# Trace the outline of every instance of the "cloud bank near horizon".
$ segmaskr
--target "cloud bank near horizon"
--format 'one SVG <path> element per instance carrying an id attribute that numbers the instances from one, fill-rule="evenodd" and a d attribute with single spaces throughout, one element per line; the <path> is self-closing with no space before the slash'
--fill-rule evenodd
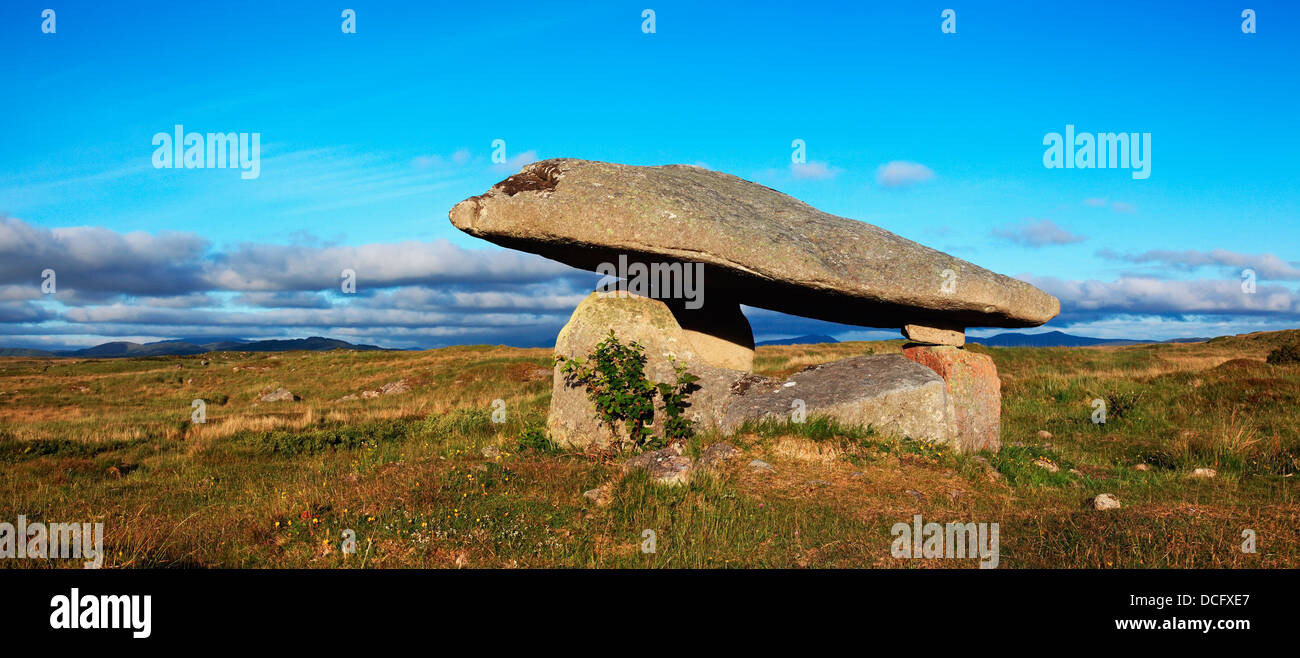
<path id="1" fill-rule="evenodd" d="M 150 340 L 190 337 L 288 338 L 321 335 L 390 347 L 430 347 L 480 343 L 548 347 L 579 301 L 592 290 L 598 276 L 530 254 L 494 248 L 466 249 L 442 240 L 347 245 L 242 243 L 220 248 L 194 232 L 123 233 L 97 227 L 43 228 L 13 217 L 0 217 L 0 347 L 80 347 L 110 340 Z M 1242 254 L 1219 249 L 1206 252 L 1155 251 L 1126 255 L 1103 251 L 1103 257 L 1117 262 L 1154 267 L 1158 273 L 1124 273 L 1113 281 L 1075 280 L 1025 274 L 1019 277 L 1062 299 L 1062 314 L 1047 327 L 1103 337 L 1162 338 L 1230 333 L 1300 326 L 1300 296 L 1290 283 L 1300 279 L 1300 268 L 1274 254 Z M 889 338 L 897 332 L 842 325 L 747 307 L 757 340 L 808 334 L 829 334 L 841 339 Z M 1247 293 L 1234 270 L 1251 265 L 1259 278 L 1253 293 Z M 342 271 L 355 271 L 356 293 L 346 295 L 340 287 Z M 55 294 L 42 293 L 43 271 L 54 270 Z M 1041 231 L 1048 245 L 1061 238 L 1052 231 Z M 1207 270 L 1214 275 L 1179 279 Z M 998 333 L 997 329 L 972 331 L 978 335 Z"/>

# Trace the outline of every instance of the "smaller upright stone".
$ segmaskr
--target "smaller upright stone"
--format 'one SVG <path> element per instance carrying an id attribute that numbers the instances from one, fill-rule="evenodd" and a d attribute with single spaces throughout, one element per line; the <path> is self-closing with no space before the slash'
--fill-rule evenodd
<path id="1" fill-rule="evenodd" d="M 941 345 L 961 347 L 965 344 L 965 337 L 964 328 L 957 326 L 937 326 L 914 324 L 904 324 L 902 332 L 908 340 L 918 343 L 933 345 Z"/>
<path id="2" fill-rule="evenodd" d="M 952 402 L 956 429 L 955 443 L 961 451 L 998 450 L 1000 446 L 1000 382 L 992 357 L 951 346 L 912 346 L 902 349 L 905 357 L 930 368 L 944 380 L 946 391 Z"/>

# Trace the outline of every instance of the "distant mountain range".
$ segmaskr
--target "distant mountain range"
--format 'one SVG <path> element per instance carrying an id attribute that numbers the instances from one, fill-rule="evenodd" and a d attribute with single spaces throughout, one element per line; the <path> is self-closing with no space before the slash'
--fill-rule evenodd
<path id="1" fill-rule="evenodd" d="M 386 349 L 371 345 L 359 345 L 340 340 L 321 337 L 311 337 L 303 339 L 269 340 L 252 341 L 240 339 L 224 339 L 218 340 L 186 338 L 146 343 L 117 341 L 77 350 L 53 351 L 19 348 L 0 348 L 0 356 L 55 357 L 112 358 L 182 355 L 190 355 L 221 351 L 275 352 L 298 350 L 321 351 L 340 349 L 367 351 Z"/>
<path id="2" fill-rule="evenodd" d="M 1069 347 L 1103 345 L 1128 345 L 1148 343 L 1170 343 L 1201 342 L 1209 338 L 1178 338 L 1161 341 L 1126 339 L 1106 339 L 1071 335 L 1056 330 L 1043 333 L 1024 333 L 1008 332 L 985 338 L 967 338 L 968 342 L 999 347 Z"/>
<path id="3" fill-rule="evenodd" d="M 374 351 L 388 349 L 372 345 L 354 344 L 340 340 L 321 337 L 312 337 L 304 339 L 260 340 L 253 341 L 235 338 L 213 340 L 206 338 L 182 338 L 141 344 L 127 341 L 118 341 L 76 350 L 55 351 L 21 348 L 0 348 L 0 356 L 42 357 L 117 358 L 200 354 L 219 351 L 272 352 L 304 350 L 309 351 L 324 351 L 336 349 Z M 968 342 L 999 347 L 1071 347 L 1101 345 L 1126 345 L 1161 342 L 1166 343 L 1199 342 L 1209 338 L 1181 338 L 1159 341 L 1124 339 L 1106 339 L 1072 335 L 1057 331 L 1041 333 L 1024 333 L 1008 332 L 985 338 L 968 338 Z M 759 341 L 756 346 L 796 345 L 830 343 L 838 343 L 838 339 L 825 335 L 806 335 L 796 337 Z"/>
<path id="4" fill-rule="evenodd" d="M 985 338 L 968 337 L 967 342 L 998 347 L 1072 347 L 1102 345 L 1129 345 L 1149 343 L 1173 343 L 1200 342 L 1210 339 L 1201 337 L 1187 338 L 1179 338 L 1162 341 L 1131 339 L 1108 339 L 1071 335 L 1056 330 L 1042 333 L 1030 333 L 1008 332 Z M 797 337 L 769 340 L 757 342 L 755 346 L 774 345 L 793 345 L 827 343 L 835 343 L 840 342 L 832 337 L 824 335 L 806 335 Z"/>
<path id="5" fill-rule="evenodd" d="M 823 335 L 806 335 L 797 337 L 769 340 L 757 342 L 755 346 L 782 345 L 817 344 L 824 343 L 836 343 L 840 341 L 832 337 Z"/>

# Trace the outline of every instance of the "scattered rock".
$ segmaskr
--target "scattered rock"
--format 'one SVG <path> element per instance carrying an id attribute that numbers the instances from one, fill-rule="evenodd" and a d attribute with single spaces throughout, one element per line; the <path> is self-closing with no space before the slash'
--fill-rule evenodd
<path id="1" fill-rule="evenodd" d="M 709 446 L 702 451 L 698 463 L 700 467 L 705 469 L 716 468 L 733 459 L 740 455 L 740 450 L 728 443 L 724 442 L 719 442 Z"/>
<path id="2" fill-rule="evenodd" d="M 1045 430 L 1039 430 L 1037 433 L 1037 437 L 1041 440 L 1050 440 L 1053 438 L 1053 434 Z"/>
<path id="3" fill-rule="evenodd" d="M 1121 505 L 1120 501 L 1114 496 L 1108 493 L 1102 493 L 1088 500 L 1088 505 L 1093 509 L 1101 511 L 1120 509 Z"/>
<path id="4" fill-rule="evenodd" d="M 381 387 L 379 390 L 382 395 L 388 395 L 404 393 L 410 391 L 410 386 L 406 380 L 403 379 L 388 383 Z"/>
<path id="5" fill-rule="evenodd" d="M 105 472 L 106 474 L 119 479 L 128 475 L 133 471 L 139 468 L 139 464 L 120 463 L 119 464 L 108 467 Z"/>
<path id="6" fill-rule="evenodd" d="M 584 492 L 583 496 L 594 503 L 599 507 L 607 506 L 611 502 L 614 485 L 612 482 L 606 482 L 597 487 Z"/>
<path id="7" fill-rule="evenodd" d="M 259 400 L 263 402 L 296 401 L 301 398 L 286 389 L 281 387 L 260 397 Z"/>
<path id="8" fill-rule="evenodd" d="M 1139 471 L 1143 472 L 1150 471 L 1151 467 L 1145 463 L 1139 463 L 1133 467 L 1135 471 Z"/>
<path id="9" fill-rule="evenodd" d="M 752 470 L 759 471 L 765 471 L 769 472 L 774 470 L 774 468 L 771 464 L 759 459 L 753 459 L 748 465 Z"/>
<path id="10" fill-rule="evenodd" d="M 554 372 L 550 369 L 542 368 L 534 368 L 527 371 L 523 374 L 523 380 L 527 382 L 544 380 L 552 377 Z"/>
<path id="11" fill-rule="evenodd" d="M 371 399 L 386 395 L 398 394 L 408 392 L 410 387 L 406 380 L 403 379 L 392 382 L 390 382 L 375 390 L 368 390 L 361 392 L 360 397 L 363 399 Z"/>
<path id="12" fill-rule="evenodd" d="M 1035 459 L 1032 463 L 1036 466 L 1052 473 L 1056 473 L 1060 470 L 1057 465 L 1044 459 Z"/>
<path id="13" fill-rule="evenodd" d="M 1213 478 L 1217 476 L 1217 470 L 1210 468 L 1195 468 L 1188 476 L 1189 478 L 1208 479 Z"/>
<path id="14" fill-rule="evenodd" d="M 970 459 L 975 463 L 981 466 L 984 471 L 986 479 L 991 482 L 998 482 L 1003 478 L 1002 474 L 992 465 L 988 459 L 982 456 L 975 456 Z"/>
<path id="15" fill-rule="evenodd" d="M 625 472 L 640 470 L 646 471 L 654 481 L 661 484 L 674 485 L 684 484 L 689 481 L 692 463 L 691 458 L 680 455 L 674 448 L 665 448 L 660 450 L 649 452 L 630 458 L 623 466 Z"/>

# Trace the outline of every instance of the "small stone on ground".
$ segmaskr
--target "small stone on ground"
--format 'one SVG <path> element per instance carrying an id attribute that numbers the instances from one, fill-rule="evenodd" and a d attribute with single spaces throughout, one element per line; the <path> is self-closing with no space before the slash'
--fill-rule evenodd
<path id="1" fill-rule="evenodd" d="M 1096 510 L 1103 511 L 1117 509 L 1121 509 L 1121 503 L 1116 497 L 1108 493 L 1103 493 L 1096 496 L 1088 501 L 1089 506 Z"/>

